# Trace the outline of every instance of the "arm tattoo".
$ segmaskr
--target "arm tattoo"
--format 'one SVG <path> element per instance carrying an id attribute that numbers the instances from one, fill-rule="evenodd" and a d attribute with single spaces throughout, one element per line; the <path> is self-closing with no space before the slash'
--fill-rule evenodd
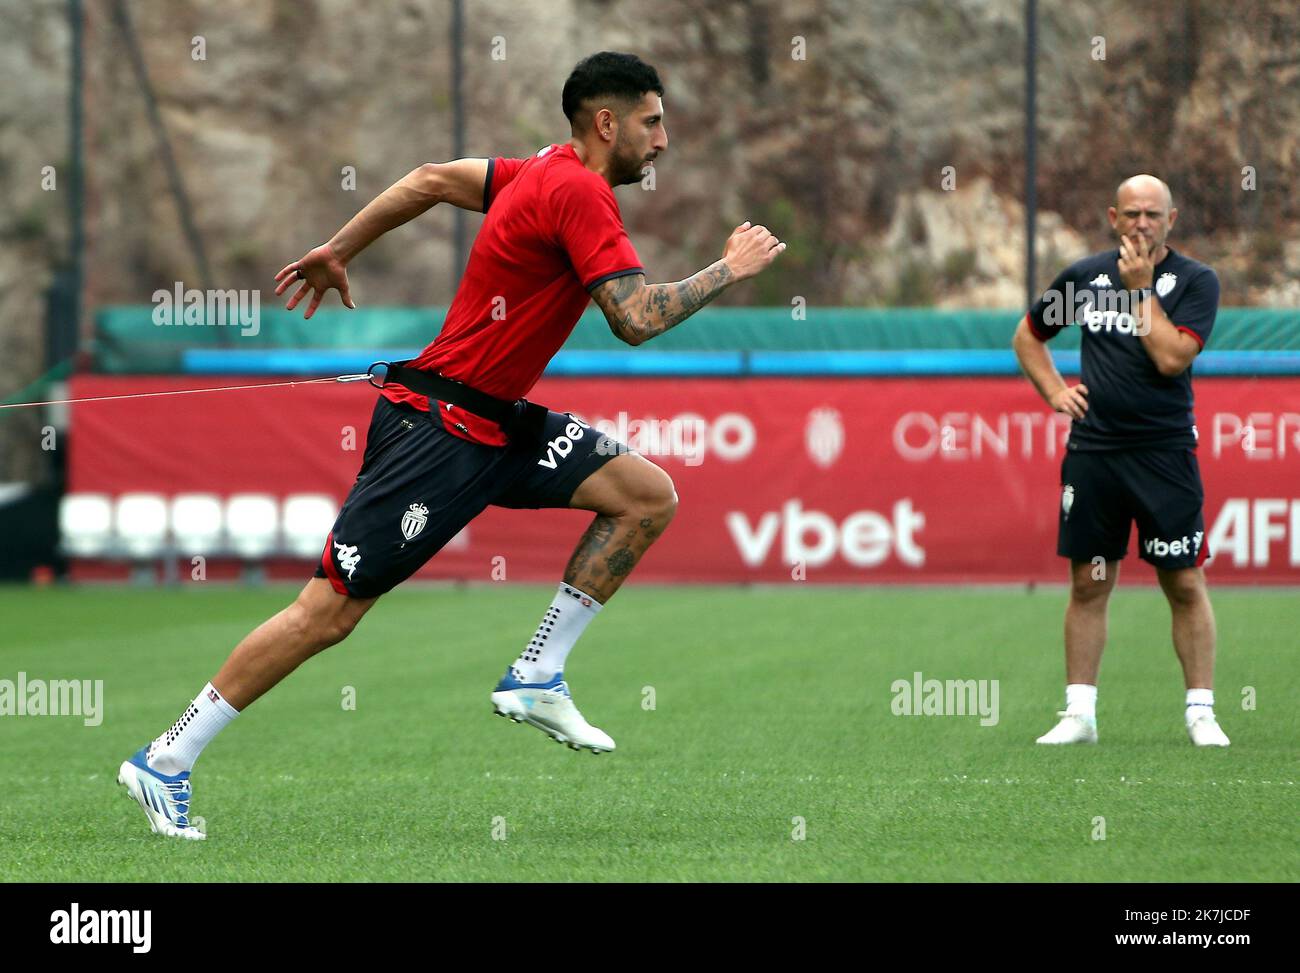
<path id="1" fill-rule="evenodd" d="M 612 330 L 617 336 L 631 344 L 639 344 L 667 331 L 703 307 L 734 281 L 734 275 L 725 262 L 720 260 L 687 279 L 672 283 L 645 285 L 643 275 L 628 275 L 605 282 L 592 290 L 592 296 L 604 312 Z"/>

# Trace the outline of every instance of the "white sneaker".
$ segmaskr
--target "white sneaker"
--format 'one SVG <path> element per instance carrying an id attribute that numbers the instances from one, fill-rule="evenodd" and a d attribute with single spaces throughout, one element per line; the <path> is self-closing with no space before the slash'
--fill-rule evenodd
<path id="1" fill-rule="evenodd" d="M 1210 713 L 1198 717 L 1188 724 L 1187 728 L 1190 739 L 1196 745 L 1200 747 L 1228 747 L 1230 743 L 1229 739 L 1220 727 L 1214 715 Z"/>
<path id="2" fill-rule="evenodd" d="M 1057 725 L 1045 734 L 1036 739 L 1036 743 L 1052 745 L 1081 743 L 1096 744 L 1098 740 L 1096 720 L 1062 711 L 1056 715 L 1061 718 Z"/>
<path id="3" fill-rule="evenodd" d="M 147 758 L 148 747 L 144 746 L 120 766 L 117 781 L 125 787 L 127 796 L 137 801 L 145 813 L 153 832 L 171 837 L 193 840 L 205 840 L 205 833 L 190 823 L 189 812 L 192 794 L 189 772 L 168 776 L 148 766 Z"/>
<path id="4" fill-rule="evenodd" d="M 525 722 L 543 731 L 560 743 L 566 743 L 573 750 L 590 749 L 595 753 L 610 752 L 615 749 L 615 743 L 604 731 L 592 726 L 586 721 L 573 703 L 562 673 L 558 673 L 548 683 L 526 684 L 518 681 L 510 667 L 491 695 L 495 713 L 517 722 Z"/>

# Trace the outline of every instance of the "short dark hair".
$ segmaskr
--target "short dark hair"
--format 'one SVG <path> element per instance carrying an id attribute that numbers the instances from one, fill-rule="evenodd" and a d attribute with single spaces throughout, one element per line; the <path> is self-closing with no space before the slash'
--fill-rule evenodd
<path id="1" fill-rule="evenodd" d="M 664 89 L 656 69 L 633 54 L 603 51 L 584 58 L 575 67 L 563 86 L 562 105 L 565 116 L 572 123 L 586 100 L 599 97 L 611 97 L 634 105 L 648 92 L 652 91 L 662 97 Z"/>

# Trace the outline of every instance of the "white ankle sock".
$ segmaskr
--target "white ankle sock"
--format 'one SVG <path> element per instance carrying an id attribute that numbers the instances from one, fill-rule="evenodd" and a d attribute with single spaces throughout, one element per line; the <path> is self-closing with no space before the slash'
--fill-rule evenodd
<path id="1" fill-rule="evenodd" d="M 603 606 L 590 596 L 567 584 L 561 583 L 535 634 L 512 666 L 516 678 L 525 683 L 544 683 L 563 671 L 568 654 L 589 623 Z"/>
<path id="2" fill-rule="evenodd" d="M 1196 688 L 1186 690 L 1186 707 L 1185 711 L 1186 721 L 1189 725 L 1196 719 L 1204 715 L 1213 716 L 1214 693 L 1212 689 Z"/>
<path id="3" fill-rule="evenodd" d="M 1083 717 L 1095 721 L 1096 713 L 1097 687 L 1093 685 L 1083 684 L 1068 684 L 1066 688 L 1066 712 L 1072 715 Z"/>
<path id="4" fill-rule="evenodd" d="M 169 776 L 191 771 L 202 749 L 227 725 L 239 714 L 209 682 L 170 729 L 151 744 L 147 753 L 146 761 L 151 768 Z"/>

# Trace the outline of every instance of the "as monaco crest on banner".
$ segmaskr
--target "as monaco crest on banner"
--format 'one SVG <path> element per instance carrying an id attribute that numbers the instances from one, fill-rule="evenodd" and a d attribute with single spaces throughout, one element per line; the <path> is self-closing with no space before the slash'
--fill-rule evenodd
<path id="1" fill-rule="evenodd" d="M 805 432 L 805 443 L 809 456 L 818 467 L 829 468 L 838 458 L 844 446 L 844 431 L 840 411 L 829 407 L 821 407 L 812 410 L 809 414 Z"/>
<path id="2" fill-rule="evenodd" d="M 409 541 L 419 534 L 427 524 L 428 508 L 421 503 L 417 502 L 411 504 L 402 517 L 401 528 L 404 537 Z"/>

